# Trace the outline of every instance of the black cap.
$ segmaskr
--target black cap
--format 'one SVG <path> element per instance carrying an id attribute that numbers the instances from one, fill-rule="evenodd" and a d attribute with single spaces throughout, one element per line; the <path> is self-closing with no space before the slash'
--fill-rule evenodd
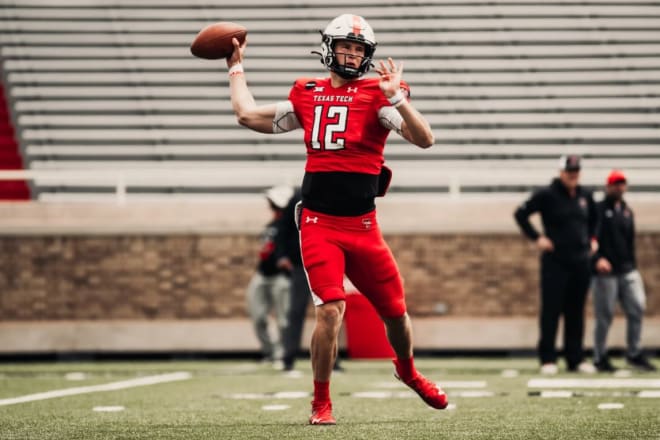
<path id="1" fill-rule="evenodd" d="M 562 171 L 579 171 L 581 168 L 581 160 L 580 156 L 576 155 L 565 155 L 560 158 L 560 164 L 559 169 Z"/>

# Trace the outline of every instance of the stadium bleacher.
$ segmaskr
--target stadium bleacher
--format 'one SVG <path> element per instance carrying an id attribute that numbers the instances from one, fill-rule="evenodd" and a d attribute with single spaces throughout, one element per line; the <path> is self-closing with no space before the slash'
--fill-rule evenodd
<path id="1" fill-rule="evenodd" d="M 432 0 L 404 5 L 396 0 L 350 2 L 246 0 L 229 8 L 227 2 L 167 0 L 116 0 L 109 2 L 86 0 L 0 0 L 0 52 L 8 98 L 12 105 L 24 161 L 33 172 L 33 195 L 44 200 L 62 200 L 113 192 L 121 185 L 131 194 L 211 193 L 255 193 L 269 185 L 301 179 L 304 157 L 301 132 L 273 136 L 254 133 L 238 126 L 231 110 L 224 62 L 195 59 L 188 46 L 201 27 L 216 21 L 236 21 L 249 28 L 246 74 L 258 104 L 285 99 L 292 81 L 299 76 L 320 76 L 326 73 L 310 51 L 318 48 L 319 32 L 332 17 L 347 12 L 363 15 L 374 26 L 379 43 L 377 58 L 391 56 L 405 62 L 405 79 L 411 84 L 414 103 L 429 119 L 436 137 L 436 147 L 424 152 L 391 135 L 385 157 L 395 171 L 392 192 L 480 192 L 525 191 L 548 182 L 560 154 L 574 152 L 585 156 L 584 183 L 599 186 L 611 167 L 626 169 L 634 191 L 660 192 L 660 2 L 599 0 L 541 2 L 537 0 L 491 1 Z"/>

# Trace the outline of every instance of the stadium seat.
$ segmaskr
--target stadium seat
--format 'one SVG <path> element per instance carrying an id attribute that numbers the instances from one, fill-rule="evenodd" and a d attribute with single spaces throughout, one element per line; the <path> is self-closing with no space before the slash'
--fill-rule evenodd
<path id="1" fill-rule="evenodd" d="M 241 22 L 250 32 L 246 70 L 257 103 L 285 100 L 294 77 L 325 75 L 322 67 L 310 51 L 318 48 L 318 32 L 332 16 L 345 12 L 343 7 L 328 7 L 325 1 L 309 0 L 304 8 L 284 7 L 276 0 L 246 0 L 231 8 L 208 4 L 198 6 L 176 1 L 117 0 L 110 6 L 83 0 L 66 0 L 53 4 L 37 0 L 18 2 L 1 0 L 0 52 L 18 145 L 9 140 L 2 144 L 23 154 L 23 162 L 33 170 L 54 173 L 35 180 L 35 196 L 44 199 L 104 195 L 117 189 L 117 176 L 123 176 L 131 194 L 159 193 L 166 197 L 181 193 L 254 193 L 286 179 L 300 179 L 305 152 L 299 132 L 268 137 L 239 127 L 231 109 L 224 62 L 200 60 L 190 55 L 189 44 L 200 28 L 216 20 Z M 560 154 L 575 153 L 585 155 L 585 182 L 599 186 L 610 167 L 624 167 L 634 181 L 633 191 L 660 190 L 660 64 L 655 5 L 612 0 L 560 4 L 531 0 L 514 4 L 501 0 L 483 3 L 435 1 L 407 5 L 395 0 L 364 0 L 350 10 L 366 17 L 375 29 L 379 43 L 377 57 L 391 56 L 405 62 L 405 79 L 412 85 L 412 100 L 433 126 L 437 146 L 420 151 L 393 134 L 389 139 L 385 159 L 396 169 L 392 191 L 449 193 L 453 190 L 486 192 L 525 191 L 548 182 Z M 203 175 L 199 184 L 187 176 L 197 168 Z"/>

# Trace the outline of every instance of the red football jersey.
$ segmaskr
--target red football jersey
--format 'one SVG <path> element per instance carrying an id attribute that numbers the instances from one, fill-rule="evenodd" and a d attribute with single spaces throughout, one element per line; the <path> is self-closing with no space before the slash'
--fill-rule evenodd
<path id="1" fill-rule="evenodd" d="M 304 131 L 304 139 L 307 149 L 307 161 L 305 171 L 310 172 L 345 172 L 362 173 L 375 175 L 379 174 L 384 160 L 383 153 L 385 142 L 390 130 L 382 126 L 377 113 L 381 108 L 391 105 L 379 87 L 379 78 L 353 80 L 338 88 L 332 87 L 330 78 L 301 78 L 296 81 L 289 94 L 296 116 Z M 409 86 L 402 81 L 401 86 L 409 96 Z"/>

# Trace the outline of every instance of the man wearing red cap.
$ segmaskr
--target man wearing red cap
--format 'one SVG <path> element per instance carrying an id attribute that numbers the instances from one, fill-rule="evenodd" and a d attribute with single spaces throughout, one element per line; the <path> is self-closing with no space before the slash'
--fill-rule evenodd
<path id="1" fill-rule="evenodd" d="M 598 234 L 599 248 L 594 257 L 596 275 L 593 282 L 594 310 L 596 321 L 594 335 L 594 365 L 598 371 L 613 373 L 616 369 L 609 360 L 606 347 L 607 334 L 612 321 L 617 299 L 621 302 L 627 321 L 627 350 L 626 357 L 628 364 L 635 368 L 646 371 L 655 371 L 656 369 L 643 354 L 640 346 L 642 319 L 645 306 L 645 294 L 641 276 L 636 268 L 634 219 L 632 211 L 622 197 L 628 187 L 625 175 L 620 170 L 612 170 L 607 179 L 605 199 L 597 204 L 597 209 L 599 220 Z"/>

